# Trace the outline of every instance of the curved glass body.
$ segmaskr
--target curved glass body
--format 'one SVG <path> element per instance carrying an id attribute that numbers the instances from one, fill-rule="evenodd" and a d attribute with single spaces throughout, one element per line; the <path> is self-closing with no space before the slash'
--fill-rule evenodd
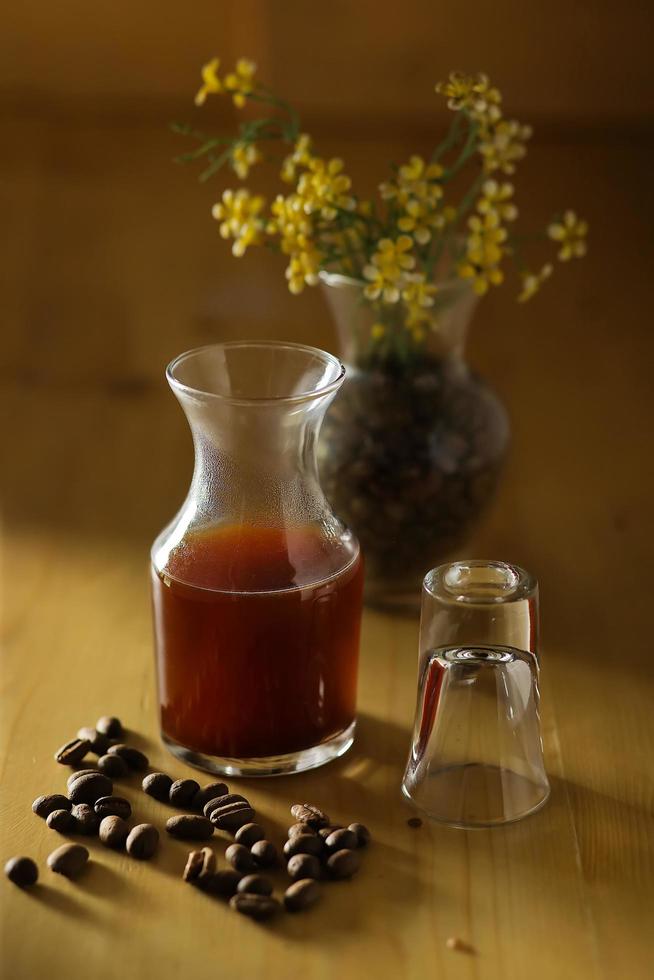
<path id="1" fill-rule="evenodd" d="M 188 762 L 226 775 L 275 774 L 315 767 L 344 752 L 353 740 L 363 571 L 358 542 L 333 513 L 320 487 L 314 453 L 323 414 L 343 380 L 344 370 L 337 358 L 316 349 L 290 344 L 237 342 L 210 346 L 181 355 L 168 367 L 167 378 L 187 417 L 194 439 L 195 465 L 189 493 L 178 515 L 156 540 L 152 550 L 152 587 L 162 737 L 170 749 Z"/>

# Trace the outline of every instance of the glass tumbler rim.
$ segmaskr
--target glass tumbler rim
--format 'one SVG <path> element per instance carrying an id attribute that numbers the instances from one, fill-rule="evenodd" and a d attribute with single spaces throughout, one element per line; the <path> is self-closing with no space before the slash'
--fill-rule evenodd
<path id="1" fill-rule="evenodd" d="M 324 397 L 339 389 L 344 379 L 347 370 L 338 357 L 317 347 L 288 341 L 264 340 L 232 340 L 203 345 L 184 351 L 171 360 L 166 368 L 166 379 L 174 392 L 199 398 L 235 405 L 271 406 L 301 403 Z M 236 396 L 187 383 L 179 378 L 179 370 L 185 362 L 211 352 L 238 350 L 281 351 L 286 350 L 309 355 L 322 361 L 326 368 L 331 369 L 332 375 L 330 379 L 308 390 L 285 395 L 243 396 Z"/>
<path id="2" fill-rule="evenodd" d="M 537 578 L 517 564 L 498 560 L 463 559 L 441 564 L 428 571 L 423 580 L 423 594 L 442 602 L 478 605 L 494 605 L 521 602 L 536 592 L 538 588 Z M 474 581 L 474 572 L 488 571 L 488 581 Z"/>

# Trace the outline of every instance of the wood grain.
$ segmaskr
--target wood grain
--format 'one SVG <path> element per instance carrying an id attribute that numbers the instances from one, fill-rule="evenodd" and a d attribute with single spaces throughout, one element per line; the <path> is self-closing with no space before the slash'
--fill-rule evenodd
<path id="1" fill-rule="evenodd" d="M 500 498 L 466 553 L 519 561 L 539 576 L 542 588 L 544 741 L 554 794 L 541 814 L 508 828 L 466 833 L 428 825 L 413 831 L 399 789 L 415 704 L 417 623 L 367 612 L 363 630 L 359 735 L 351 754 L 321 771 L 294 778 L 241 782 L 278 840 L 289 820 L 288 804 L 302 798 L 324 805 L 338 822 L 361 818 L 376 837 L 354 882 L 330 886 L 315 912 L 259 928 L 181 883 L 185 845 L 166 839 L 155 861 L 142 865 L 91 843 L 92 865 L 77 884 L 58 879 L 45 869 L 45 858 L 58 840 L 30 810 L 32 798 L 66 785 L 51 753 L 78 728 L 106 712 L 120 714 L 156 764 L 178 776 L 192 772 L 172 760 L 158 742 L 146 573 L 149 541 L 174 511 L 188 483 L 192 451 L 184 420 L 162 381 L 162 366 L 177 351 L 214 338 L 268 336 L 334 346 L 334 337 L 319 293 L 292 300 L 285 292 L 279 267 L 266 256 L 233 261 L 207 215 L 213 194 L 167 163 L 174 150 L 159 118 L 135 125 L 99 122 L 84 126 L 22 119 L 5 125 L 8 149 L 1 159 L 7 246 L 3 253 L 5 330 L 2 354 L 4 433 L 4 571 L 2 757 L 3 814 L 1 855 L 32 853 L 42 869 L 39 888 L 26 894 L 1 881 L 3 964 L 10 980 L 68 977 L 73 968 L 96 980 L 113 977 L 280 978 L 438 977 L 483 980 L 646 980 L 652 963 L 649 932 L 654 867 L 651 603 L 648 588 L 652 535 L 650 258 L 652 218 L 648 148 L 626 143 L 537 145 L 525 167 L 529 206 L 539 218 L 551 202 L 571 201 L 590 219 L 593 235 L 588 263 L 560 271 L 537 304 L 519 309 L 508 291 L 493 295 L 478 313 L 471 345 L 472 362 L 491 379 L 511 410 L 515 443 Z M 410 143 L 386 141 L 343 146 L 357 179 L 374 183 L 382 161 L 410 152 Z M 141 794 L 136 781 L 124 786 L 139 818 L 163 824 L 167 809 Z M 472 954 L 447 950 L 450 935 L 472 944 Z"/>

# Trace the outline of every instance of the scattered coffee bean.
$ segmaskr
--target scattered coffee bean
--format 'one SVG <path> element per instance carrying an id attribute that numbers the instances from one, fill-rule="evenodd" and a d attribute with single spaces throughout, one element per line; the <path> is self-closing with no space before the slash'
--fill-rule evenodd
<path id="1" fill-rule="evenodd" d="M 89 852 L 86 847 L 78 844 L 64 844 L 51 853 L 47 859 L 47 863 L 50 869 L 54 872 L 62 875 L 70 879 L 76 878 L 84 868 L 89 858 Z"/>
<path id="2" fill-rule="evenodd" d="M 200 790 L 199 784 L 193 779 L 179 779 L 172 783 L 169 790 L 169 802 L 173 805 L 181 809 L 186 809 L 191 808 L 191 803 L 193 799 Z"/>
<path id="3" fill-rule="evenodd" d="M 57 762 L 63 765 L 75 766 L 81 761 L 90 750 L 91 747 L 89 741 L 85 739 L 75 738 L 67 743 L 57 750 L 54 757 Z"/>
<path id="4" fill-rule="evenodd" d="M 228 846 L 225 852 L 225 857 L 235 870 L 241 873 L 246 873 L 255 871 L 256 867 L 256 863 L 248 848 L 241 844 L 235 843 Z"/>
<path id="5" fill-rule="evenodd" d="M 317 857 L 309 854 L 294 854 L 287 863 L 287 872 L 292 879 L 297 880 L 308 878 L 315 879 L 319 878 L 321 873 L 320 863 Z"/>
<path id="6" fill-rule="evenodd" d="M 297 912 L 302 911 L 314 905 L 319 898 L 321 893 L 320 887 L 315 879 L 302 879 L 295 882 L 287 888 L 284 897 L 284 905 L 288 912 Z"/>
<path id="7" fill-rule="evenodd" d="M 264 840 L 265 836 L 265 832 L 259 824 L 253 823 L 248 823 L 239 828 L 235 835 L 235 841 L 248 847 L 252 847 L 257 842 Z"/>
<path id="8" fill-rule="evenodd" d="M 334 831 L 342 829 L 342 827 L 333 825 L 321 828 L 317 831 L 318 835 L 324 840 L 331 835 Z"/>
<path id="9" fill-rule="evenodd" d="M 234 803 L 245 804 L 250 805 L 248 800 L 240 794 L 228 793 L 219 797 L 215 797 L 207 802 L 203 808 L 203 815 L 210 818 L 213 812 L 221 807 L 230 805 Z"/>
<path id="10" fill-rule="evenodd" d="M 189 852 L 187 862 L 183 874 L 183 879 L 188 882 L 202 886 L 205 882 L 215 874 L 216 868 L 216 858 L 212 849 L 207 846 L 201 849 Z"/>
<path id="11" fill-rule="evenodd" d="M 129 774 L 129 767 L 125 761 L 120 756 L 114 755 L 106 754 L 99 757 L 97 763 L 98 769 L 105 775 L 116 778 L 123 778 Z"/>
<path id="12" fill-rule="evenodd" d="M 4 867 L 5 874 L 9 880 L 19 887 L 28 887 L 34 885 L 38 879 L 38 868 L 35 862 L 31 858 L 23 856 L 17 856 L 8 860 Z"/>
<path id="13" fill-rule="evenodd" d="M 422 819 L 418 817 L 413 817 L 406 820 L 407 824 L 410 828 L 415 829 L 422 827 Z"/>
<path id="14" fill-rule="evenodd" d="M 272 895 L 273 887 L 272 881 L 267 877 L 257 873 L 247 875 L 240 880 L 237 889 L 237 893 L 255 894 L 268 896 Z"/>
<path id="15" fill-rule="evenodd" d="M 99 771 L 96 769 L 89 769 L 79 769 L 73 772 L 67 779 L 67 787 L 69 791 L 74 781 L 78 778 L 83 775 L 94 775 Z"/>
<path id="16" fill-rule="evenodd" d="M 356 835 L 359 847 L 364 847 L 368 845 L 371 839 L 371 835 L 370 832 L 366 826 L 360 823 L 353 823 L 349 825 L 348 829 Z"/>
<path id="17" fill-rule="evenodd" d="M 265 921 L 277 914 L 281 909 L 280 903 L 275 899 L 269 896 L 253 894 L 242 894 L 236 893 L 230 900 L 229 904 L 232 909 L 257 921 Z"/>
<path id="18" fill-rule="evenodd" d="M 70 782 L 69 791 L 70 800 L 75 804 L 80 803 L 94 804 L 101 797 L 111 795 L 113 790 L 113 784 L 110 778 L 99 772 L 96 771 L 79 775 Z"/>
<path id="19" fill-rule="evenodd" d="M 224 898 L 231 898 L 236 892 L 239 883 L 241 879 L 241 875 L 237 872 L 231 869 L 223 869 L 210 876 L 201 883 L 202 890 L 212 895 Z"/>
<path id="20" fill-rule="evenodd" d="M 191 804 L 193 809 L 202 812 L 205 805 L 212 800 L 227 795 L 229 791 L 228 786 L 221 781 L 216 783 L 212 783 L 198 790 Z"/>
<path id="21" fill-rule="evenodd" d="M 46 819 L 47 826 L 51 829 L 63 834 L 73 833 L 77 828 L 77 820 L 70 810 L 64 809 L 59 809 L 51 812 Z"/>
<path id="22" fill-rule="evenodd" d="M 343 828 L 332 832 L 325 840 L 325 846 L 329 853 L 334 853 L 340 850 L 345 849 L 351 850 L 358 847 L 358 840 L 357 836 L 353 831 Z"/>
<path id="23" fill-rule="evenodd" d="M 95 812 L 100 819 L 109 816 L 118 816 L 125 820 L 129 819 L 133 810 L 128 800 L 117 796 L 103 796 L 98 799 L 94 805 Z"/>
<path id="24" fill-rule="evenodd" d="M 272 867 L 277 863 L 278 855 L 276 847 L 269 840 L 259 840 L 252 845 L 250 851 L 258 867 Z"/>
<path id="25" fill-rule="evenodd" d="M 78 730 L 78 738 L 88 741 L 90 746 L 90 751 L 100 756 L 104 755 L 107 751 L 111 744 L 111 740 L 107 736 L 93 728 L 88 727 L 84 727 Z"/>
<path id="26" fill-rule="evenodd" d="M 222 830 L 234 833 L 242 826 L 252 821 L 255 814 L 254 810 L 247 801 L 237 801 L 226 804 L 214 806 L 210 811 L 210 819 L 213 825 Z M 210 804 L 207 804 L 204 809 L 205 815 Z M 211 801 L 212 804 L 218 801 Z"/>
<path id="27" fill-rule="evenodd" d="M 100 823 L 99 830 L 99 836 L 100 840 L 104 845 L 112 848 L 121 849 L 124 845 L 130 831 L 127 822 L 119 816 L 115 815 L 103 817 Z"/>
<path id="28" fill-rule="evenodd" d="M 355 850 L 343 849 L 330 855 L 326 863 L 329 872 L 331 876 L 337 879 L 344 879 L 352 877 L 357 871 L 359 867 L 359 857 Z"/>
<path id="29" fill-rule="evenodd" d="M 172 836 L 184 840 L 193 840 L 202 841 L 209 840 L 212 836 L 214 832 L 214 826 L 211 821 L 204 817 L 196 814 L 186 814 L 170 817 L 166 823 L 166 830 Z"/>
<path id="30" fill-rule="evenodd" d="M 154 798 L 162 802 L 168 802 L 169 798 L 170 789 L 173 783 L 171 777 L 166 774 L 159 772 L 154 772 L 145 776 L 142 782 L 142 788 L 145 793 Z"/>
<path id="31" fill-rule="evenodd" d="M 123 759 L 132 770 L 139 771 L 147 769 L 149 765 L 149 761 L 146 755 L 133 747 L 121 743 L 111 746 L 108 750 L 108 754 L 116 755 Z"/>
<path id="32" fill-rule="evenodd" d="M 117 739 L 122 737 L 124 731 L 122 724 L 118 718 L 111 716 L 102 716 L 96 723 L 95 727 L 97 731 L 112 739 Z"/>
<path id="33" fill-rule="evenodd" d="M 302 834 L 315 834 L 319 833 L 307 824 L 303 823 L 295 823 L 288 828 L 287 837 L 290 839 L 295 836 Z"/>
<path id="34" fill-rule="evenodd" d="M 54 794 L 41 796 L 34 800 L 32 807 L 33 812 L 39 816 L 45 819 L 53 812 L 57 810 L 70 810 L 72 806 L 71 801 L 66 797 L 60 794 Z"/>
<path id="35" fill-rule="evenodd" d="M 328 816 L 315 805 L 303 803 L 305 804 L 295 804 L 291 806 L 291 812 L 296 821 L 307 824 L 317 830 L 322 827 L 329 825 L 330 821 Z"/>
<path id="36" fill-rule="evenodd" d="M 296 835 L 285 843 L 283 849 L 284 855 L 289 858 L 297 854 L 309 854 L 319 856 L 323 853 L 324 848 L 324 844 L 321 838 L 317 835 L 305 835 Z"/>
<path id="37" fill-rule="evenodd" d="M 75 832 L 91 836 L 97 833 L 99 826 L 99 819 L 94 810 L 89 804 L 83 803 L 73 805 L 71 813 L 75 820 L 74 831 Z"/>
<path id="38" fill-rule="evenodd" d="M 142 860 L 146 860 L 152 857 L 157 848 L 159 840 L 159 833 L 156 827 L 151 824 L 144 823 L 136 826 L 130 831 L 126 839 L 126 849 L 130 856 Z"/>

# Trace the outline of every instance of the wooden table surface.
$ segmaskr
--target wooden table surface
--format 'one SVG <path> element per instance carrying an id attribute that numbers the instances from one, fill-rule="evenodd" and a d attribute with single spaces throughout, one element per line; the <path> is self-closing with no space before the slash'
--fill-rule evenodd
<path id="1" fill-rule="evenodd" d="M 537 217 L 551 204 L 573 202 L 592 224 L 589 261 L 559 272 L 539 301 L 520 309 L 507 293 L 497 293 L 478 311 L 470 356 L 501 393 L 513 416 L 513 453 L 494 510 L 464 553 L 518 561 L 541 580 L 543 734 L 553 796 L 541 813 L 507 828 L 469 832 L 428 825 L 413 830 L 399 790 L 414 710 L 418 622 L 367 612 L 363 628 L 359 728 L 355 746 L 345 758 L 315 773 L 273 780 L 231 782 L 250 796 L 276 840 L 281 840 L 293 800 L 316 801 L 338 821 L 363 820 L 376 838 L 355 881 L 326 887 L 323 903 L 310 913 L 258 927 L 181 882 L 186 846 L 165 838 L 156 859 L 142 864 L 90 842 L 92 865 L 75 884 L 49 873 L 44 860 L 60 839 L 30 809 L 36 795 L 63 790 L 67 772 L 51 758 L 55 747 L 104 712 L 119 714 L 155 765 L 179 777 L 193 773 L 170 758 L 158 740 L 147 575 L 148 544 L 178 505 L 190 476 L 191 448 L 184 420 L 162 380 L 163 365 L 177 351 L 214 339 L 251 334 L 334 345 L 326 310 L 318 293 L 292 301 L 270 257 L 232 261 L 205 210 L 214 195 L 168 165 L 173 149 L 161 123 L 82 126 L 76 120 L 18 120 L 4 126 L 3 207 L 6 228 L 3 354 L 4 626 L 2 736 L 2 858 L 31 853 L 41 868 L 40 886 L 26 893 L 0 881 L 4 975 L 10 980 L 83 976 L 91 978 L 230 978 L 474 978 L 478 980 L 641 980 L 650 975 L 654 856 L 652 757 L 654 753 L 650 572 L 652 556 L 651 161 L 639 141 L 591 139 L 577 145 L 535 144 L 524 171 Z M 408 147 L 352 142 L 342 151 L 359 173 Z M 138 818 L 162 825 L 168 810 L 143 795 L 135 778 L 124 787 Z M 445 948 L 452 935 L 472 945 L 468 954 Z"/>

